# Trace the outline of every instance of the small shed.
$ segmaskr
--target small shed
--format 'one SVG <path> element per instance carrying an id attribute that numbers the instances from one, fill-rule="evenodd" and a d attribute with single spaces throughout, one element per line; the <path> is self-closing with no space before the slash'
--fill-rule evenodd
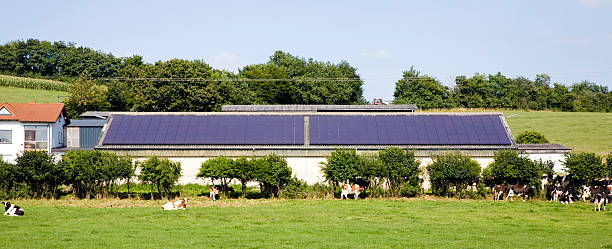
<path id="1" fill-rule="evenodd" d="M 83 120 L 71 120 L 70 124 L 66 128 L 66 147 L 73 148 L 93 148 L 97 143 L 102 129 L 106 122 L 106 119 L 85 119 Z"/>

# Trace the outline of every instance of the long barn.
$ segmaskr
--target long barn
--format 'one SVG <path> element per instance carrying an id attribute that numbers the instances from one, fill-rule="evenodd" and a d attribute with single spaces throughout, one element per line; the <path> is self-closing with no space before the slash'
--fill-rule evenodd
<path id="1" fill-rule="evenodd" d="M 154 155 L 168 158 L 182 163 L 183 173 L 180 183 L 203 183 L 196 176 L 202 162 L 215 157 L 263 156 L 274 153 L 286 158 L 295 176 L 311 184 L 324 181 L 320 166 L 335 148 L 355 149 L 359 153 L 374 153 L 389 146 L 413 149 L 424 166 L 430 164 L 432 155 L 443 152 L 458 151 L 473 158 L 485 168 L 493 159 L 493 154 L 499 150 L 517 150 L 533 159 L 553 160 L 558 170 L 564 153 L 570 150 L 566 147 L 554 144 L 540 145 L 520 145 L 515 142 L 502 113 L 431 113 L 399 111 L 356 111 L 341 110 L 337 111 L 295 110 L 286 107 L 282 110 L 273 110 L 259 111 L 250 106 L 248 111 L 242 110 L 208 113 L 110 113 L 107 123 L 95 148 L 131 156 L 141 160 Z"/>

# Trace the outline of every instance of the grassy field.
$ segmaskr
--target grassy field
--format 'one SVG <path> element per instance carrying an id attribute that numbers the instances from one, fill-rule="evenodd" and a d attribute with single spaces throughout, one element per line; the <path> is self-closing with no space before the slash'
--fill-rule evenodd
<path id="1" fill-rule="evenodd" d="M 310 248 L 547 248 L 612 248 L 612 211 L 593 212 L 590 205 L 579 203 L 571 205 L 543 202 L 503 202 L 433 199 L 387 200 L 222 200 L 212 204 L 203 199 L 193 201 L 187 210 L 165 211 L 160 210 L 161 201 L 139 201 L 117 200 L 113 208 L 108 207 L 113 200 L 93 201 L 47 201 L 25 200 L 19 203 L 25 209 L 26 217 L 0 217 L 3 242 L 13 248 L 101 248 L 117 247 L 156 248 L 164 247 L 183 248 L 285 247 Z M 82 204 L 91 207 L 83 209 Z"/>
<path id="2" fill-rule="evenodd" d="M 551 112 L 539 111 L 522 112 L 518 111 L 506 111 L 504 114 L 514 136 L 518 136 L 521 133 L 528 130 L 535 130 L 545 135 L 551 143 L 559 143 L 570 147 L 576 151 L 589 152 L 594 152 L 603 156 L 606 155 L 612 151 L 612 113 Z M 507 117 L 513 114 L 516 116 Z"/>
<path id="3" fill-rule="evenodd" d="M 69 94 L 68 92 L 47 90 L 31 89 L 12 87 L 0 87 L 0 102 L 24 103 L 33 100 L 39 103 L 57 103 L 58 99 L 57 95 L 60 95 L 60 102 L 64 100 Z"/>

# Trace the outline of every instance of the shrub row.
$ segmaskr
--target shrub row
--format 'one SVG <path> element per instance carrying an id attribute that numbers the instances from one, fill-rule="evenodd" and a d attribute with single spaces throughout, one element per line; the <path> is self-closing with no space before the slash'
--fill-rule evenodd
<path id="1" fill-rule="evenodd" d="M 51 80 L 30 78 L 16 77 L 14 76 L 0 75 L 0 86 L 16 87 L 20 88 L 37 89 L 47 90 L 62 91 L 67 92 L 70 90 L 69 84 L 57 81 Z"/>
<path id="2" fill-rule="evenodd" d="M 401 196 L 415 196 L 419 194 L 420 172 L 419 167 L 420 161 L 416 160 L 414 153 L 409 150 L 405 150 L 395 147 L 388 147 L 376 154 L 358 155 L 355 150 L 343 149 L 337 149 L 331 153 L 326 162 L 321 167 L 325 178 L 335 191 L 337 186 L 342 183 L 358 184 L 362 186 L 365 186 L 370 195 L 375 197 L 386 196 L 394 197 Z"/>
<path id="3" fill-rule="evenodd" d="M 291 182 L 299 181 L 291 177 L 292 171 L 285 158 L 272 154 L 261 158 L 250 158 L 242 157 L 234 160 L 226 157 L 219 157 L 207 160 L 203 163 L 197 176 L 206 179 L 210 179 L 214 182 L 219 182 L 222 187 L 223 193 L 227 195 L 229 189 L 228 186 L 233 180 L 239 181 L 241 185 L 242 195 L 246 197 L 247 191 L 247 182 L 255 181 L 259 183 L 261 192 L 266 196 L 271 196 L 280 197 L 284 188 Z"/>

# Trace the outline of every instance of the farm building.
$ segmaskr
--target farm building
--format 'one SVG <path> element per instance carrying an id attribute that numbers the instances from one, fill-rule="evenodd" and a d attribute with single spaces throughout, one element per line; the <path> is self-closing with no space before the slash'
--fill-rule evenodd
<path id="1" fill-rule="evenodd" d="M 252 106 L 247 110 L 243 109 L 230 111 L 225 107 L 226 112 L 204 113 L 110 113 L 107 123 L 95 148 L 114 152 L 121 155 L 129 155 L 139 160 L 155 155 L 182 162 L 183 174 L 180 183 L 202 182 L 196 176 L 202 162 L 215 157 L 263 156 L 274 153 L 286 158 L 295 176 L 311 184 L 323 181 L 320 165 L 335 148 L 355 149 L 359 153 L 374 153 L 389 146 L 413 149 L 424 166 L 431 163 L 432 155 L 452 151 L 459 151 L 472 157 L 484 167 L 493 161 L 493 154 L 499 150 L 522 150 L 529 158 L 555 161 L 557 171 L 564 152 L 569 152 L 568 148 L 561 145 L 522 145 L 516 144 L 504 118 L 501 113 L 415 113 L 404 110 L 392 111 L 377 109 L 385 106 L 374 106 L 357 111 L 344 109 L 335 111 L 297 110 L 281 106 L 272 108 L 286 108 L 273 110 L 266 106 L 264 111 Z"/>
<path id="2" fill-rule="evenodd" d="M 64 104 L 46 103 L 36 103 L 32 101 L 28 103 L 0 103 L 0 155 L 4 161 L 14 162 L 20 153 L 26 150 L 35 150 L 46 151 L 51 153 L 52 149 L 65 147 L 64 134 L 64 126 L 70 122 L 65 115 Z"/>

